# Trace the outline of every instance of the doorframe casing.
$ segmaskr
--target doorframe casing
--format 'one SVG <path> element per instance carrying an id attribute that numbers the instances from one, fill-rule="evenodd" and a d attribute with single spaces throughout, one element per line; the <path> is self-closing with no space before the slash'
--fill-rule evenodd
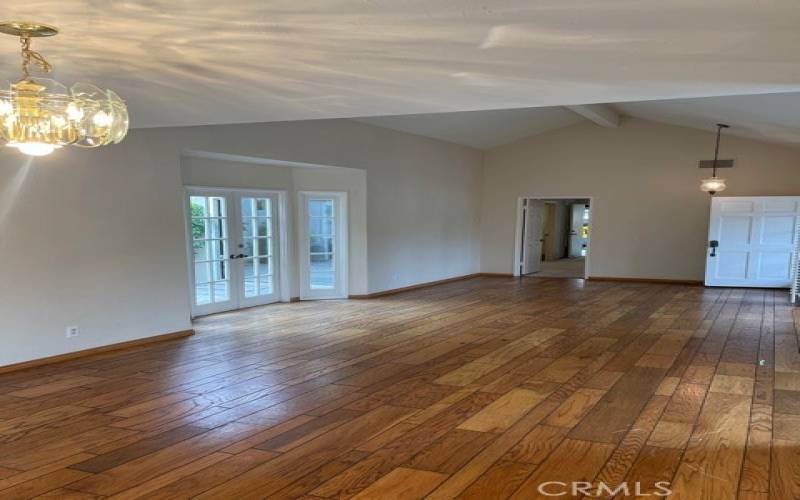
<path id="1" fill-rule="evenodd" d="M 520 263 L 522 256 L 521 248 L 523 236 L 522 232 L 523 220 L 524 200 L 529 199 L 545 201 L 548 200 L 559 200 L 582 199 L 589 200 L 590 210 L 591 215 L 590 220 L 590 236 L 587 243 L 586 254 L 584 264 L 584 279 L 588 279 L 590 266 L 591 243 L 593 238 L 595 214 L 595 201 L 593 196 L 552 196 L 530 195 L 524 195 L 517 198 L 516 209 L 516 217 L 514 241 L 514 252 L 512 266 L 512 276 L 517 277 L 521 277 L 520 268 Z"/>
<path id="2" fill-rule="evenodd" d="M 344 299 L 349 297 L 349 232 L 348 191 L 323 191 L 301 190 L 297 192 L 297 242 L 299 297 L 302 300 Z M 339 212 L 336 216 L 337 225 L 335 239 L 339 252 L 334 253 L 335 259 L 337 254 L 342 254 L 344 258 L 339 258 L 334 261 L 336 267 L 335 272 L 336 279 L 340 280 L 341 284 L 336 294 L 328 295 L 309 293 L 310 288 L 306 282 L 309 275 L 307 242 L 308 236 L 307 219 L 307 209 L 305 205 L 305 199 L 310 196 L 329 197 L 338 199 Z"/>
<path id="3" fill-rule="evenodd" d="M 190 192 L 194 191 L 200 193 L 215 193 L 264 194 L 277 196 L 278 226 L 278 257 L 279 261 L 278 270 L 278 283 L 280 288 L 279 297 L 279 302 L 290 302 L 291 258 L 288 245 L 291 232 L 291 222 L 288 216 L 288 195 L 286 190 L 266 189 L 234 188 L 214 186 L 190 185 L 184 185 L 182 189 L 182 203 L 183 207 L 185 232 L 184 237 L 184 244 L 186 255 L 186 261 L 187 277 L 185 281 L 187 285 L 191 318 L 199 317 L 207 314 L 196 314 L 194 300 L 194 269 L 193 256 L 189 246 L 192 239 L 188 212 Z M 250 307 L 245 306 L 234 310 Z"/>

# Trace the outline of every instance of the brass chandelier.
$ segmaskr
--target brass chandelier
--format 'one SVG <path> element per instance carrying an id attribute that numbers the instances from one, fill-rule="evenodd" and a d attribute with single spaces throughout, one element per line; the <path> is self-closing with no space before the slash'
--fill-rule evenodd
<path id="1" fill-rule="evenodd" d="M 76 83 L 69 89 L 55 80 L 31 76 L 32 65 L 45 73 L 52 71 L 52 65 L 39 53 L 31 49 L 31 38 L 57 35 L 58 31 L 55 27 L 37 23 L 15 22 L 0 22 L 0 32 L 20 37 L 22 79 L 0 89 L 0 140 L 6 141 L 6 146 L 15 148 L 26 155 L 41 156 L 52 153 L 55 149 L 68 145 L 90 148 L 121 142 L 128 132 L 129 120 L 126 104 L 111 90 L 102 90 L 90 84 Z"/>

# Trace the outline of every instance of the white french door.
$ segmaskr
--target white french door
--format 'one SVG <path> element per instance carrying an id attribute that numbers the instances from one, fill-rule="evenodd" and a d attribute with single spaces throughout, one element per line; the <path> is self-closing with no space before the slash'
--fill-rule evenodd
<path id="1" fill-rule="evenodd" d="M 192 314 L 195 316 L 271 303 L 280 300 L 279 259 L 279 198 L 277 193 L 256 191 L 233 191 L 217 189 L 193 188 L 187 192 L 187 205 L 188 248 L 191 261 L 190 278 L 192 297 Z"/>
<path id="2" fill-rule="evenodd" d="M 346 298 L 348 293 L 347 282 L 347 197 L 345 192 L 299 192 L 299 249 L 300 299 L 309 299 Z"/>
<path id="3" fill-rule="evenodd" d="M 712 198 L 705 282 L 706 286 L 727 286 L 789 288 L 791 284 L 794 249 L 798 239 L 797 224 L 800 217 L 800 197 L 718 197 Z"/>

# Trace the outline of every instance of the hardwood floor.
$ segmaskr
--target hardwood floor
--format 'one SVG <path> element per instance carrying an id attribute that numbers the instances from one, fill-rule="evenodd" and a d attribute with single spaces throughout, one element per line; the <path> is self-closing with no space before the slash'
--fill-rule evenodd
<path id="1" fill-rule="evenodd" d="M 281 304 L 200 319 L 192 337 L 0 376 L 0 498 L 287 498 L 430 499 L 574 498 L 543 495 L 565 489 L 551 482 L 586 481 L 614 489 L 624 484 L 643 493 L 655 493 L 660 480 L 669 483 L 674 499 L 800 499 L 800 358 L 797 334 L 798 314 L 783 291 L 726 289 L 554 279 L 478 278 L 378 299 Z M 605 490 L 602 498 L 627 497 Z"/>

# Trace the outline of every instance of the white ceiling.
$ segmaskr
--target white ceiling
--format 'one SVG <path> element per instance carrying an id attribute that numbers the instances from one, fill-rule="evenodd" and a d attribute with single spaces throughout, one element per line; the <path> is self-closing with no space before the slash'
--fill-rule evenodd
<path id="1" fill-rule="evenodd" d="M 613 104 L 608 107 L 621 115 L 711 131 L 715 131 L 715 124 L 721 122 L 731 125 L 726 134 L 791 145 L 800 145 L 800 93 L 785 93 L 634 102 Z M 488 149 L 523 138 L 584 121 L 583 117 L 564 107 L 536 108 L 443 113 L 362 118 L 356 120 L 374 125 L 430 137 L 480 149 Z"/>
<path id="2" fill-rule="evenodd" d="M 613 106 L 621 114 L 650 120 L 713 131 L 716 123 L 724 123 L 732 126 L 725 133 L 754 139 L 795 145 L 800 144 L 800 93 L 786 93 L 784 94 L 771 94 L 715 97 L 627 103 L 618 103 Z"/>
<path id="3" fill-rule="evenodd" d="M 63 29 L 55 39 L 37 40 L 35 44 L 56 65 L 56 77 L 64 82 L 87 81 L 117 90 L 129 103 L 136 127 L 425 113 L 779 92 L 800 91 L 800 10 L 796 0 L 757 2 L 746 0 L 350 0 L 4 0 L 2 17 L 50 22 Z M 3 78 L 17 78 L 17 40 L 0 38 L 0 66 Z"/>
<path id="4" fill-rule="evenodd" d="M 545 107 L 543 108 L 531 108 L 425 114 L 364 118 L 356 119 L 361 122 L 434 138 L 480 149 L 488 149 L 532 135 L 577 123 L 585 119 L 564 107 Z"/>

